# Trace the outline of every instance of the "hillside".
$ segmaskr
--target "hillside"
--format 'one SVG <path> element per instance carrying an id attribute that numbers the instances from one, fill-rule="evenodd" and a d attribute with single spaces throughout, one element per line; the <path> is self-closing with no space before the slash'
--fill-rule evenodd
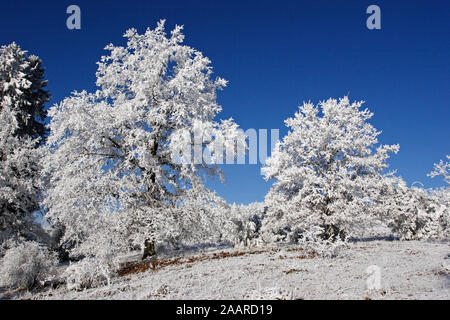
<path id="1" fill-rule="evenodd" d="M 175 256 L 162 256 L 159 260 L 129 263 L 127 268 L 123 268 L 120 276 L 114 278 L 109 286 L 88 289 L 83 291 L 69 291 L 63 286 L 38 292 L 4 293 L 2 298 L 23 299 L 450 299 L 450 241 L 397 241 L 376 240 L 350 243 L 348 248 L 336 258 L 323 258 L 307 254 L 299 248 L 291 246 L 247 249 L 221 248 L 204 249 L 196 252 L 191 251 Z M 370 275 L 366 271 L 371 264 L 380 267 L 381 289 L 366 290 L 366 282 Z"/>

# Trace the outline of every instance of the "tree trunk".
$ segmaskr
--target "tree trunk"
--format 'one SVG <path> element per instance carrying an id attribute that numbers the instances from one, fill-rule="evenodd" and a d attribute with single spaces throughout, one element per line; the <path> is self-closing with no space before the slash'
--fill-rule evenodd
<path id="1" fill-rule="evenodd" d="M 156 254 L 155 250 L 155 246 L 154 242 L 152 242 L 148 239 L 146 239 L 144 243 L 144 251 L 142 259 L 144 260 L 145 259 L 150 256 L 152 256 Z"/>

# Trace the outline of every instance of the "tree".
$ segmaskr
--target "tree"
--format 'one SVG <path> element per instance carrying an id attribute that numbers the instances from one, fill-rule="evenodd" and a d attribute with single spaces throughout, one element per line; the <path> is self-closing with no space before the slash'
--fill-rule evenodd
<path id="1" fill-rule="evenodd" d="M 229 205 L 213 191 L 209 190 L 202 185 L 197 185 L 183 193 L 172 212 L 166 225 L 171 225 L 172 229 L 166 229 L 166 233 L 167 243 L 171 243 L 175 247 L 182 245 L 188 245 L 210 244 L 224 241 L 225 231 L 225 227 L 229 219 Z"/>
<path id="2" fill-rule="evenodd" d="M 427 175 L 432 178 L 433 178 L 437 176 L 442 176 L 447 184 L 450 184 L 450 175 L 449 171 L 450 165 L 448 162 L 445 162 L 442 160 L 439 161 L 441 162 L 434 164 L 434 170 L 430 173 Z M 450 160 L 450 155 L 446 155 L 447 160 Z"/>
<path id="3" fill-rule="evenodd" d="M 263 232 L 275 236 L 274 240 L 287 238 L 295 242 L 307 228 L 321 227 L 323 231 L 321 237 L 326 240 L 343 239 L 348 226 L 358 219 L 366 219 L 376 208 L 375 202 L 384 182 L 383 171 L 389 166 L 385 163 L 391 152 L 397 153 L 399 145 L 381 145 L 375 148 L 380 133 L 367 121 L 374 115 L 367 109 L 361 110 L 362 101 L 350 103 L 347 96 L 338 101 L 331 98 L 320 103 L 316 106 L 311 103 L 304 103 L 293 117 L 284 121 L 291 130 L 276 147 L 273 153 L 262 170 L 266 180 L 276 179 L 266 199 L 266 204 L 269 209 L 263 225 Z"/>
<path id="4" fill-rule="evenodd" d="M 215 161 L 225 152 L 235 156 L 237 142 L 245 145 L 245 139 L 232 119 L 219 122 L 214 119 L 221 109 L 216 100 L 216 92 L 227 85 L 223 78 L 213 78 L 209 59 L 200 52 L 183 44 L 182 27 L 176 26 L 168 38 L 164 30 L 164 19 L 154 29 L 149 29 L 143 34 L 138 34 L 135 29 L 128 30 L 124 36 L 128 39 L 126 47 L 107 45 L 110 54 L 101 58 L 97 73 L 97 85 L 99 89 L 95 93 L 77 92 L 49 110 L 51 132 L 48 139 L 48 157 L 45 164 L 46 172 L 50 174 L 49 185 L 44 202 L 48 211 L 47 217 L 52 221 L 62 223 L 65 227 L 64 240 L 70 239 L 81 242 L 96 234 L 95 230 L 104 230 L 102 223 L 110 225 L 117 219 L 121 223 L 112 225 L 113 235 L 126 234 L 135 239 L 138 234 L 131 235 L 126 231 L 136 228 L 146 234 L 141 239 L 149 243 L 161 241 L 164 237 L 158 234 L 180 197 L 189 189 L 202 184 L 203 173 L 214 174 L 219 172 Z M 208 161 L 198 155 L 198 147 L 202 150 L 209 147 L 212 151 Z M 195 133 L 202 133 L 200 142 L 194 141 Z M 179 157 L 181 152 L 192 146 L 190 150 Z"/>
<path id="5" fill-rule="evenodd" d="M 44 72 L 41 59 L 34 55 L 28 55 L 26 51 L 22 49 L 14 42 L 7 46 L 2 46 L 0 56 L 0 81 L 2 85 L 0 87 L 0 95 L 2 99 L 2 105 L 6 103 L 11 105 L 14 109 L 18 127 L 13 134 L 22 137 L 29 137 L 36 139 L 36 143 L 43 143 L 47 133 L 44 122 L 46 116 L 45 105 L 50 99 L 50 94 L 45 88 L 47 85 L 47 80 L 43 80 Z"/>
<path id="6" fill-rule="evenodd" d="M 43 121 L 45 117 L 44 105 L 49 99 L 49 93 L 44 89 L 46 82 L 43 78 L 42 60 L 35 56 L 28 56 L 17 44 L 13 43 L 7 46 L 2 46 L 0 50 L 0 231 L 4 238 L 23 236 L 32 229 L 33 217 L 33 212 L 39 209 L 40 155 L 39 146 L 45 138 L 45 127 Z"/>
<path id="7" fill-rule="evenodd" d="M 250 246 L 259 244 L 260 231 L 265 211 L 264 203 L 260 202 L 255 202 L 245 205 L 238 205 L 234 204 L 229 207 L 227 217 L 229 218 L 225 228 L 225 238 L 235 246 Z"/>
<path id="8" fill-rule="evenodd" d="M 427 190 L 422 188 L 414 187 L 408 188 L 403 179 L 395 177 L 393 177 L 388 188 L 385 187 L 380 205 L 382 208 L 380 218 L 386 221 L 392 232 L 404 240 L 414 240 L 433 238 L 443 238 L 449 232 L 450 222 L 449 208 L 450 200 L 450 193 L 445 189 Z"/>

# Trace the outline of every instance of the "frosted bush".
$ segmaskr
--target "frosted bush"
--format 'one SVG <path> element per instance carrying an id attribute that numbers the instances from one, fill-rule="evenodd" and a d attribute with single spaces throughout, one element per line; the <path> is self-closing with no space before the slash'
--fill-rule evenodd
<path id="1" fill-rule="evenodd" d="M 72 264 L 65 270 L 64 275 L 66 279 L 67 289 L 72 290 L 78 290 L 104 285 L 105 283 L 109 285 L 111 272 L 110 268 L 102 262 L 97 259 L 93 258 L 87 258 L 80 261 Z"/>
<path id="2" fill-rule="evenodd" d="M 438 204 L 436 207 L 438 216 L 438 220 L 439 226 L 441 231 L 440 238 L 450 238 L 450 190 L 447 186 L 447 188 L 435 189 L 431 191 L 431 195 L 433 196 L 435 200 Z"/>
<path id="3" fill-rule="evenodd" d="M 346 247 L 347 243 L 339 238 L 331 240 L 329 239 L 325 240 L 322 236 L 324 232 L 324 228 L 316 226 L 304 231 L 299 237 L 297 242 L 303 249 L 309 253 L 322 257 L 331 258 L 338 256 Z"/>
<path id="4" fill-rule="evenodd" d="M 45 280 L 52 275 L 58 262 L 56 254 L 42 247 L 37 242 L 25 242 L 14 246 L 7 250 L 1 261 L 0 268 L 0 282 L 5 286 L 31 289 Z"/>
<path id="5" fill-rule="evenodd" d="M 229 230 L 229 234 L 227 237 L 231 243 L 235 246 L 241 247 L 246 246 L 252 245 L 254 243 L 252 234 L 253 235 L 255 231 L 255 226 L 254 222 L 244 217 L 240 218 L 240 219 L 236 218 L 232 219 L 227 226 Z"/>
<path id="6" fill-rule="evenodd" d="M 392 200 L 393 201 L 388 208 L 390 212 L 391 218 L 389 225 L 394 233 L 404 240 L 417 240 L 435 238 L 443 238 L 449 234 L 450 219 L 449 218 L 449 202 L 450 204 L 449 190 L 445 189 L 437 190 L 426 190 L 416 187 L 408 189 L 398 190 Z"/>
<path id="7" fill-rule="evenodd" d="M 115 216 L 111 216 L 109 221 L 104 220 L 103 223 L 97 223 L 97 230 L 91 230 L 92 234 L 70 251 L 71 255 L 85 258 L 77 262 L 70 265 L 64 273 L 68 290 L 79 290 L 98 286 L 109 283 L 111 277 L 118 268 L 120 256 L 127 253 L 130 245 L 129 239 L 126 234 L 118 230 L 121 225 L 119 219 Z"/>
<path id="8" fill-rule="evenodd" d="M 3 258 L 3 257 L 7 251 L 11 246 L 14 243 L 10 240 L 12 239 L 5 240 L 7 239 L 0 239 L 0 259 Z"/>
<path id="9" fill-rule="evenodd" d="M 230 206 L 228 211 L 226 214 L 228 218 L 226 223 L 222 230 L 224 239 L 235 246 L 255 246 L 261 244 L 260 233 L 265 207 L 263 202 L 255 202 L 247 205 L 238 205 L 234 204 Z"/>

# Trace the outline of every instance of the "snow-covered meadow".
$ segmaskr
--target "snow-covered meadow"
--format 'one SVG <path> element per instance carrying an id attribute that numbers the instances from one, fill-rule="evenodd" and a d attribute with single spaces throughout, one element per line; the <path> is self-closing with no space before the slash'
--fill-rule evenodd
<path id="1" fill-rule="evenodd" d="M 297 246 L 278 246 L 249 249 L 234 249 L 216 248 L 204 249 L 200 252 L 186 252 L 182 255 L 161 257 L 165 264 L 147 270 L 136 268 L 112 279 L 110 285 L 78 291 L 74 290 L 67 290 L 65 286 L 54 289 L 48 288 L 42 291 L 20 292 L 3 292 L 2 298 L 17 299 L 187 299 L 349 299 L 450 299 L 450 241 L 401 241 L 385 239 L 378 240 L 367 239 L 363 241 L 349 243 L 345 253 L 335 258 L 323 258 L 307 254 Z M 380 268 L 381 285 L 379 289 L 368 289 L 367 282 L 371 275 L 367 268 L 374 265 Z"/>

